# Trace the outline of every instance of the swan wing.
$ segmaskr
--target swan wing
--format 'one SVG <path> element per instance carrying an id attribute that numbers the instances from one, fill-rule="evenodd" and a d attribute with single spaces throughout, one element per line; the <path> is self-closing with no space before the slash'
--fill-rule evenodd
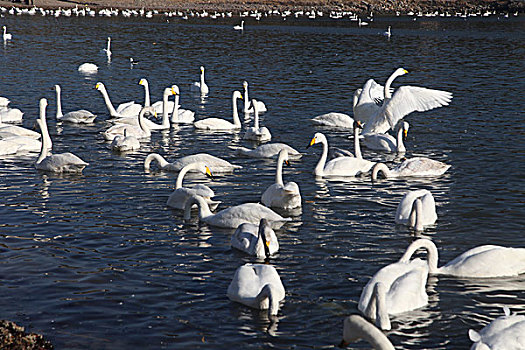
<path id="1" fill-rule="evenodd" d="M 413 190 L 406 193 L 398 205 L 396 212 L 395 221 L 398 224 L 406 224 L 410 215 L 412 209 L 413 203 L 417 198 L 430 194 L 431 195 L 430 191 L 423 189 L 418 190 Z"/>
<path id="2" fill-rule="evenodd" d="M 191 188 L 196 196 L 197 195 L 204 197 L 206 199 L 213 198 L 215 195 L 213 190 L 209 187 L 203 184 L 196 184 Z"/>
<path id="3" fill-rule="evenodd" d="M 369 79 L 364 85 L 358 99 L 356 104 L 353 108 L 354 118 L 365 123 L 380 110 L 380 106 L 376 102 L 377 99 L 382 100 L 384 99 L 384 87 L 377 83 L 373 79 Z"/>
<path id="4" fill-rule="evenodd" d="M 81 159 L 77 156 L 68 152 L 66 153 L 51 155 L 43 159 L 41 163 L 37 164 L 37 169 L 54 172 L 81 172 L 88 164 Z"/>
<path id="5" fill-rule="evenodd" d="M 225 209 L 219 212 L 206 221 L 210 224 L 220 227 L 229 228 L 236 228 L 241 224 L 246 222 L 254 224 L 258 224 L 261 218 L 266 218 L 271 224 L 272 228 L 278 228 L 284 224 L 284 222 L 292 220 L 289 218 L 284 218 L 270 209 L 258 203 L 246 203 Z"/>
<path id="6" fill-rule="evenodd" d="M 67 113 L 60 118 L 60 120 L 67 122 L 76 123 L 92 123 L 96 117 L 96 115 L 95 115 L 89 111 L 85 110 L 78 110 L 76 111 L 72 111 Z"/>
<path id="7" fill-rule="evenodd" d="M 195 128 L 199 129 L 208 130 L 224 130 L 239 129 L 240 127 L 224 119 L 218 118 L 207 118 L 198 121 L 194 123 Z"/>
<path id="8" fill-rule="evenodd" d="M 335 158 L 326 163 L 324 169 L 324 175 L 347 176 L 355 176 L 367 172 L 372 168 L 375 163 L 370 161 L 358 158 L 350 157 L 346 157 L 344 156 Z"/>
<path id="9" fill-rule="evenodd" d="M 434 160 L 424 157 L 415 157 L 406 160 L 402 163 L 395 167 L 392 172 L 397 174 L 397 176 L 436 176 L 441 175 L 447 171 L 451 166 L 442 162 Z"/>
<path id="10" fill-rule="evenodd" d="M 418 264 L 415 266 L 409 264 L 415 268 L 410 269 L 405 273 L 398 276 L 392 283 L 386 295 L 386 301 L 389 314 L 398 314 L 407 311 L 413 310 L 422 307 L 428 303 L 428 296 L 425 289 L 426 283 L 428 276 L 428 267 L 424 264 L 422 265 Z"/>
<path id="11" fill-rule="evenodd" d="M 363 143 L 367 148 L 375 150 L 391 152 L 395 151 L 397 143 L 396 139 L 392 136 L 388 134 L 380 133 L 382 134 L 368 134 L 364 135 Z"/>
<path id="12" fill-rule="evenodd" d="M 183 157 L 173 162 L 173 166 L 175 167 L 177 171 L 181 169 L 185 166 L 192 163 L 199 162 L 205 163 L 210 169 L 212 173 L 216 173 L 229 172 L 242 167 L 237 165 L 232 164 L 227 161 L 209 154 L 204 153 L 195 154 Z"/>
<path id="13" fill-rule="evenodd" d="M 253 224 L 249 223 L 244 223 L 239 225 L 234 233 L 231 238 L 231 243 L 232 247 L 250 254 L 254 253 L 256 242 L 257 244 L 258 225 Z"/>

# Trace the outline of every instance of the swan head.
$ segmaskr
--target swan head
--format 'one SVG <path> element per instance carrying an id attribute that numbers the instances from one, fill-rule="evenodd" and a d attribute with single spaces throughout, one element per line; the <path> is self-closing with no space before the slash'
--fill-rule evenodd
<path id="1" fill-rule="evenodd" d="M 178 86 L 176 85 L 172 85 L 171 90 L 172 88 L 172 94 L 175 95 L 180 95 L 180 91 Z"/>
<path id="2" fill-rule="evenodd" d="M 354 120 L 353 126 L 354 130 L 361 129 L 363 129 L 363 127 L 362 123 L 358 120 Z"/>
<path id="3" fill-rule="evenodd" d="M 105 90 L 105 87 L 103 83 L 99 82 L 97 82 L 96 86 L 95 84 L 95 89 L 99 91 L 101 91 Z"/>
<path id="4" fill-rule="evenodd" d="M 409 127 L 409 123 L 405 121 L 402 124 L 403 135 L 405 139 L 407 138 Z"/>
<path id="5" fill-rule="evenodd" d="M 54 88 L 56 92 L 60 92 L 61 90 L 61 89 L 60 85 L 56 84 L 54 87 Z"/>
<path id="6" fill-rule="evenodd" d="M 243 84 L 244 89 L 247 89 L 248 87 L 248 82 L 246 81 L 244 81 Z"/>
<path id="7" fill-rule="evenodd" d="M 235 99 L 233 100 L 240 98 L 238 99 L 243 99 L 242 94 L 238 91 L 234 91 L 233 94 L 232 98 Z"/>
<path id="8" fill-rule="evenodd" d="M 144 78 L 142 78 L 138 83 L 139 85 L 148 86 L 148 81 Z"/>
<path id="9" fill-rule="evenodd" d="M 169 88 L 165 88 L 163 94 L 165 96 L 175 95 L 175 93 L 172 87 L 167 87 Z"/>
<path id="10" fill-rule="evenodd" d="M 270 250 L 271 236 L 272 238 L 271 232 L 274 232 L 273 231 L 267 219 L 263 218 L 260 221 L 259 225 L 258 234 L 259 238 L 262 239 L 265 255 L 266 259 L 270 259 Z"/>
<path id="11" fill-rule="evenodd" d="M 393 75 L 397 77 L 397 76 L 401 76 L 406 74 L 409 72 L 405 69 L 403 68 L 400 68 L 396 69 L 396 70 Z"/>
<path id="12" fill-rule="evenodd" d="M 202 65 L 200 68 L 201 73 L 204 73 L 204 68 Z"/>
<path id="13" fill-rule="evenodd" d="M 317 132 L 319 133 L 315 133 L 314 137 L 312 139 L 307 147 L 307 148 L 319 143 L 327 142 L 327 140 L 324 134 Z"/>
<path id="14" fill-rule="evenodd" d="M 47 107 L 48 103 L 46 98 L 41 98 L 39 104 L 39 105 L 41 109 L 45 109 Z"/>
<path id="15" fill-rule="evenodd" d="M 287 150 L 285 149 L 281 149 L 278 156 L 279 161 L 284 162 L 284 164 L 289 165 L 289 154 Z"/>

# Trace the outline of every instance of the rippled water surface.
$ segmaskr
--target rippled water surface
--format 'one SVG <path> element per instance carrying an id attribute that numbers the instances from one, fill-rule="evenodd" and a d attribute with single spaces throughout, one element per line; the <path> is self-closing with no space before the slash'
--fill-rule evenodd
<path id="1" fill-rule="evenodd" d="M 479 244 L 525 246 L 524 155 L 525 23 L 521 17 L 505 19 L 420 19 L 378 18 L 367 28 L 357 28 L 352 22 L 248 22 L 244 33 L 232 31 L 233 22 L 220 22 L 99 18 L 88 19 L 11 16 L 1 19 L 14 38 L 0 49 L 1 94 L 25 112 L 23 126 L 34 127 L 40 97 L 49 98 L 48 119 L 55 152 L 71 151 L 90 163 L 81 176 L 59 176 L 35 171 L 36 153 L 0 158 L 0 315 L 46 335 L 59 349 L 200 348 L 329 348 L 341 341 L 343 317 L 356 311 L 361 288 L 378 269 L 398 259 L 415 236 L 409 229 L 394 226 L 395 207 L 408 189 L 425 188 L 431 190 L 437 201 L 438 223 L 423 233 L 437 244 L 442 263 Z M 145 173 L 142 160 L 152 151 L 171 159 L 204 151 L 243 166 L 241 170 L 207 180 L 197 175 L 188 177 L 187 183 L 207 183 L 222 201 L 221 208 L 259 200 L 262 192 L 274 181 L 275 163 L 268 161 L 236 157 L 228 146 L 247 146 L 240 133 L 227 134 L 198 132 L 189 126 L 163 133 L 157 132 L 136 152 L 120 155 L 111 152 L 99 132 L 107 128 L 109 116 L 99 92 L 93 89 L 97 81 L 104 82 L 114 103 L 133 100 L 143 103 L 143 88 L 137 84 L 140 78 L 148 78 L 153 101 L 160 99 L 163 89 L 175 83 L 181 87 L 181 106 L 197 111 L 197 118 L 212 116 L 231 118 L 231 91 L 242 89 L 242 80 L 250 81 L 251 96 L 265 101 L 269 111 L 260 117 L 277 141 L 285 142 L 305 153 L 302 159 L 284 168 L 285 181 L 297 181 L 303 196 L 303 210 L 278 232 L 281 250 L 271 261 L 277 268 L 287 291 L 277 324 L 269 324 L 266 314 L 229 301 L 225 292 L 238 266 L 253 259 L 230 249 L 231 230 L 212 228 L 193 219 L 184 223 L 181 212 L 167 208 L 165 203 L 174 186 L 175 174 L 157 171 Z M 372 185 L 369 177 L 332 181 L 316 180 L 311 172 L 321 154 L 321 147 L 305 148 L 316 131 L 325 132 L 332 146 L 351 149 L 348 132 L 313 127 L 311 117 L 330 111 L 351 112 L 351 93 L 371 77 L 382 83 L 400 65 L 411 73 L 397 79 L 393 86 L 418 85 L 453 92 L 451 106 L 409 116 L 408 156 L 423 155 L 453 165 L 444 176 L 428 179 L 382 180 Z M 468 328 L 478 329 L 502 313 L 502 305 L 525 314 L 525 275 L 517 278 L 482 280 L 431 277 L 427 286 L 430 302 L 425 308 L 394 317 L 389 337 L 398 349 L 462 349 L 469 347 Z M 53 84 L 61 84 L 64 111 L 86 108 L 99 115 L 95 124 L 81 127 L 56 123 Z M 211 95 L 204 100 L 189 93 L 189 84 L 198 78 L 200 64 L 205 66 Z M 77 67 L 85 61 L 99 64 L 99 73 L 91 78 L 78 74 Z M 364 149 L 364 158 L 397 163 L 400 159 Z M 107 36 L 112 36 L 113 59 L 109 64 L 102 50 Z M 390 24 L 394 33 L 389 40 L 379 34 Z M 130 70 L 129 57 L 141 62 Z"/>

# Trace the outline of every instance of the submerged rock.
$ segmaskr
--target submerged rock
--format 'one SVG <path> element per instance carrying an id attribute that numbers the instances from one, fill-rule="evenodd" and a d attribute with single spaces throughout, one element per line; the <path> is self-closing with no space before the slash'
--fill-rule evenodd
<path id="1" fill-rule="evenodd" d="M 13 322 L 4 320 L 0 320 L 0 349 L 9 350 L 41 350 L 54 349 L 53 345 L 48 341 L 44 339 L 42 335 L 34 333 L 26 333 L 24 327 L 18 326 Z"/>

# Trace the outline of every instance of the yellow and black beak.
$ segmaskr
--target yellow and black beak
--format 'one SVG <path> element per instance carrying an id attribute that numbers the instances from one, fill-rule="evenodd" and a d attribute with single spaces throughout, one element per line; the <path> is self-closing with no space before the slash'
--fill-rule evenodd
<path id="1" fill-rule="evenodd" d="M 100 87 L 100 83 L 97 83 L 94 88 L 97 89 Z"/>
<path id="2" fill-rule="evenodd" d="M 363 127 L 362 123 L 358 120 L 356 122 L 356 126 L 361 129 L 363 129 Z"/>
<path id="3" fill-rule="evenodd" d="M 290 164 L 291 163 L 287 160 L 285 160 L 284 162 L 288 167 Z"/>
<path id="4" fill-rule="evenodd" d="M 175 89 L 173 87 L 171 90 L 173 95 L 177 95 L 177 93 Z"/>
<path id="5" fill-rule="evenodd" d="M 406 74 L 410 73 L 405 69 L 404 68 L 404 73 Z"/>
<path id="6" fill-rule="evenodd" d="M 213 175 L 210 170 L 208 166 L 205 166 L 206 172 L 206 176 L 207 176 L 211 178 L 213 178 Z"/>
<path id="7" fill-rule="evenodd" d="M 408 130 L 404 129 L 403 132 L 404 138 L 406 139 L 408 134 Z"/>
<path id="8" fill-rule="evenodd" d="M 308 148 L 312 146 L 316 143 L 316 139 L 315 137 L 313 138 L 312 139 L 307 147 Z"/>

